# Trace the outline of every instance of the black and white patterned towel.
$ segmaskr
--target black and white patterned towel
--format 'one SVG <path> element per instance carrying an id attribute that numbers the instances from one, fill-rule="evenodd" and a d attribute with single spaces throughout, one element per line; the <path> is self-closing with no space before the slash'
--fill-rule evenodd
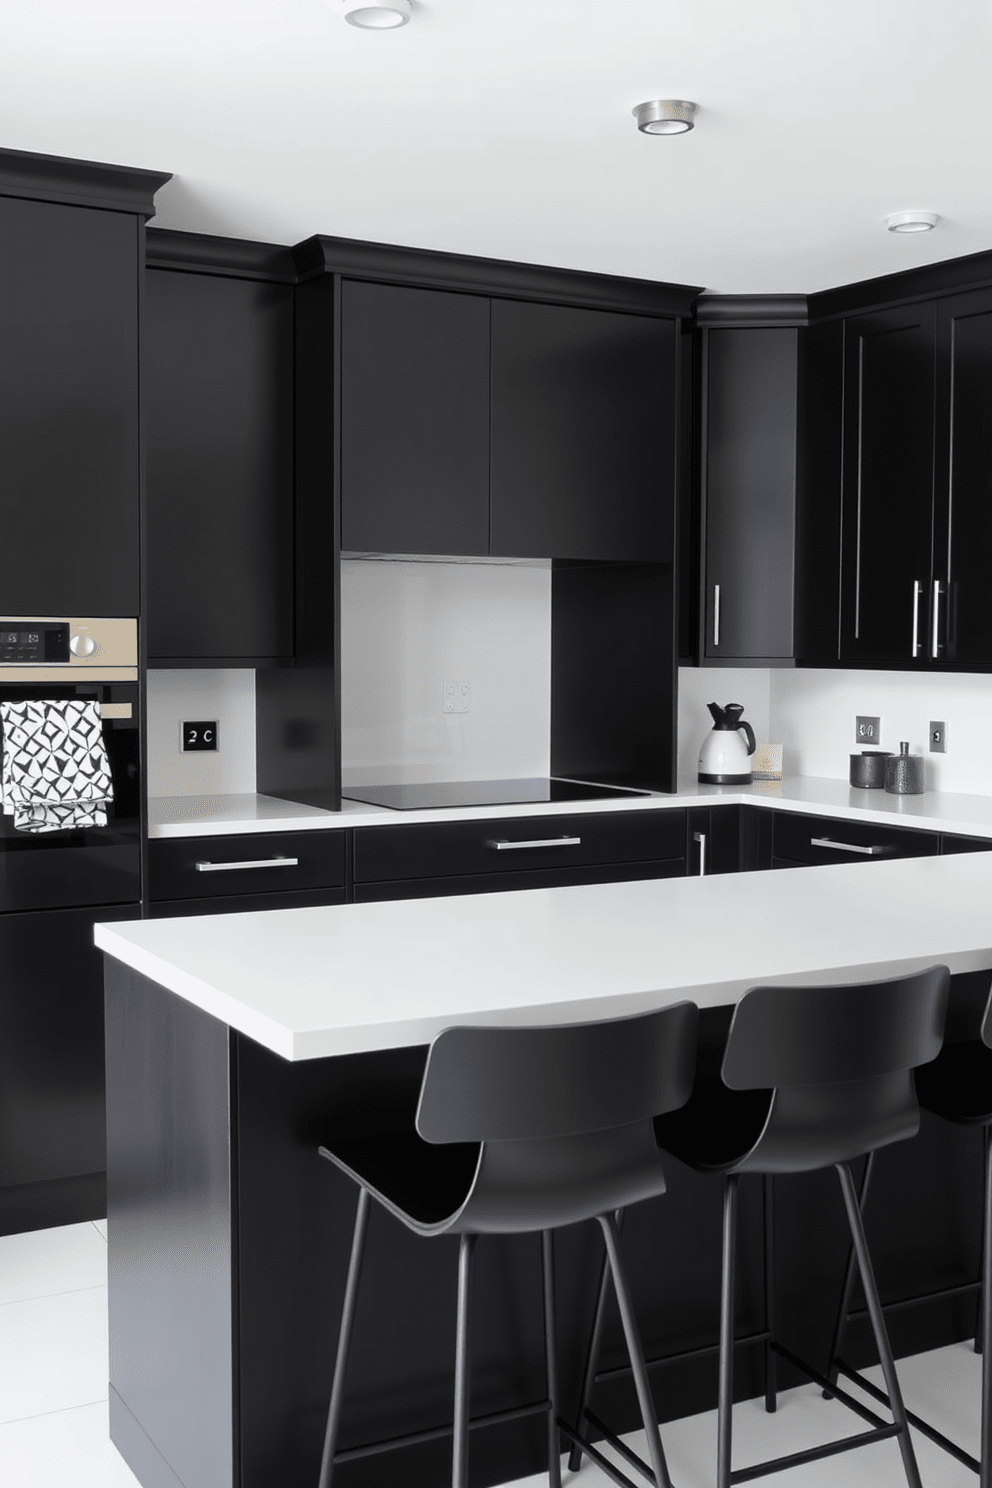
<path id="1" fill-rule="evenodd" d="M 0 722 L 3 734 L 3 757 L 0 778 L 0 803 L 4 812 L 13 815 L 15 829 L 33 833 L 107 826 L 107 806 L 113 802 L 113 784 L 103 736 L 99 705 L 95 700 L 40 700 L 24 702 L 0 702 Z"/>

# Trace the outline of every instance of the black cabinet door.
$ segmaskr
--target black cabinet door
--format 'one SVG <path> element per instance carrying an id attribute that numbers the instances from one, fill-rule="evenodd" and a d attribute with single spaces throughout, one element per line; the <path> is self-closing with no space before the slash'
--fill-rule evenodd
<path id="1" fill-rule="evenodd" d="M 849 320 L 845 329 L 845 386 L 843 502 L 841 660 L 870 664 L 923 665 L 931 651 L 931 583 L 935 354 L 935 308 L 932 302 Z"/>
<path id="2" fill-rule="evenodd" d="M 489 377 L 490 305 L 487 297 L 345 280 L 341 289 L 341 547 L 346 551 L 484 556 L 489 552 Z"/>
<path id="3" fill-rule="evenodd" d="M 602 311 L 494 299 L 492 310 L 492 554 L 536 558 L 671 561 L 674 531 L 676 392 L 675 321 Z"/>
<path id="4" fill-rule="evenodd" d="M 138 396 L 138 219 L 131 214 L 0 197 L 0 614 L 134 616 L 138 614 L 138 513 L 139 491 Z"/>
<path id="5" fill-rule="evenodd" d="M 992 290 L 942 300 L 938 307 L 936 513 L 934 578 L 938 605 L 936 621 L 936 660 L 987 666 L 992 664 L 992 605 L 988 602 L 992 578 Z"/>
<path id="6" fill-rule="evenodd" d="M 152 268 L 147 270 L 144 338 L 148 551 L 147 625 L 149 658 L 253 664 L 293 655 L 293 292 L 290 286 Z"/>
<path id="7" fill-rule="evenodd" d="M 27 1185 L 97 1173 L 105 1169 L 103 957 L 93 944 L 93 922 L 136 918 L 138 906 L 0 915 L 0 1187 Z"/>
<path id="8" fill-rule="evenodd" d="M 706 609 L 705 656 L 714 660 L 787 658 L 793 655 L 793 579 L 795 536 L 797 377 L 798 331 L 793 328 L 732 328 L 706 331 L 706 453 L 705 476 L 706 524 Z"/>

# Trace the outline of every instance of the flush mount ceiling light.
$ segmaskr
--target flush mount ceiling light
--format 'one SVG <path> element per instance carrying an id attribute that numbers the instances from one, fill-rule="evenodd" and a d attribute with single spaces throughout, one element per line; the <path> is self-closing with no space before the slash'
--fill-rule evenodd
<path id="1" fill-rule="evenodd" d="M 888 215 L 886 219 L 886 226 L 890 232 L 902 234 L 926 232 L 933 229 L 939 220 L 938 214 L 925 211 L 904 211 Z"/>
<path id="2" fill-rule="evenodd" d="M 632 111 L 640 132 L 653 135 L 670 135 L 686 133 L 694 127 L 694 117 L 698 106 L 692 102 L 681 100 L 655 100 L 639 104 Z"/>
<path id="3" fill-rule="evenodd" d="M 346 21 L 351 25 L 363 29 L 394 29 L 405 25 L 411 18 L 411 0 L 344 0 L 344 13 Z"/>

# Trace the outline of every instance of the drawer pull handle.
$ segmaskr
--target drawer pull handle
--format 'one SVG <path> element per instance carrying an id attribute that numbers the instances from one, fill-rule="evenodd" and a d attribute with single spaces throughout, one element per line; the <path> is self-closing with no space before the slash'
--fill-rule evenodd
<path id="1" fill-rule="evenodd" d="M 485 845 L 498 851 L 512 850 L 533 849 L 579 845 L 582 839 L 577 836 L 562 836 L 557 838 L 516 841 L 501 839 L 488 839 Z"/>
<path id="2" fill-rule="evenodd" d="M 836 841 L 826 837 L 810 839 L 812 846 L 844 851 L 866 856 L 879 856 L 892 849 L 882 845 L 860 845 Z"/>
<path id="3" fill-rule="evenodd" d="M 242 870 L 293 867 L 298 866 L 300 860 L 295 857 L 277 857 L 261 860 L 248 860 L 224 862 L 196 861 L 194 869 L 198 872 L 221 872 Z"/>

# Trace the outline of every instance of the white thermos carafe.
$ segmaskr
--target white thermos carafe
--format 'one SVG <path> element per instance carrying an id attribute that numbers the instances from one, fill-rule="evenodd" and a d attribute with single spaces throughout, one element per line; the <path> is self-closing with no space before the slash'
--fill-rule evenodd
<path id="1" fill-rule="evenodd" d="M 700 751 L 698 779 L 700 783 L 726 785 L 751 783 L 752 776 L 750 758 L 754 754 L 756 746 L 755 736 L 750 724 L 742 719 L 743 705 L 729 704 L 722 708 L 714 702 L 707 705 L 714 722 L 713 728 L 704 740 Z"/>

